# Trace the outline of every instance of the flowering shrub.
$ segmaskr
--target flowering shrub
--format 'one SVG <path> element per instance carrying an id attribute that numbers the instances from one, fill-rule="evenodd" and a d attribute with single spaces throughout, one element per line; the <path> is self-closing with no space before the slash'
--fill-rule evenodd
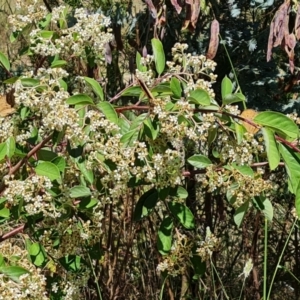
<path id="1" fill-rule="evenodd" d="M 213 232 L 213 223 L 227 210 L 233 209 L 233 220 L 238 227 L 253 214 L 273 220 L 272 200 L 278 196 L 277 189 L 288 189 L 296 198 L 296 215 L 300 215 L 299 178 L 298 118 L 274 112 L 261 112 L 250 118 L 235 104 L 246 102 L 246 98 L 226 76 L 222 81 L 220 102 L 213 89 L 216 63 L 202 55 L 187 53 L 187 44 L 176 43 L 172 49 L 172 60 L 167 61 L 161 41 L 155 38 L 151 39 L 152 55 L 136 55 L 136 75 L 130 85 L 110 98 L 97 79 L 87 76 L 89 67 L 104 73 L 107 52 L 114 37 L 110 28 L 110 19 L 100 11 L 96 12 L 83 8 L 73 10 L 67 5 L 54 8 L 51 14 L 36 1 L 31 5 L 22 8 L 25 14 L 10 15 L 9 22 L 12 27 L 12 41 L 25 35 L 28 39 L 27 56 L 42 61 L 36 69 L 5 81 L 14 92 L 14 112 L 0 118 L 0 171 L 2 176 L 0 217 L 2 222 L 19 224 L 19 232 L 25 232 L 15 248 L 8 238 L 14 233 L 2 235 L 3 247 L 7 247 L 0 259 L 0 275 L 7 284 L 0 289 L 2 299 L 14 299 L 16 293 L 22 299 L 81 299 L 89 297 L 93 299 L 129 299 L 132 285 L 136 288 L 142 280 L 138 269 L 146 266 L 157 280 L 185 276 L 190 273 L 197 279 L 206 274 L 206 265 L 222 248 L 222 233 Z M 212 209 L 215 200 L 217 209 L 224 210 L 206 219 L 205 229 L 201 228 L 203 211 Z M 149 299 L 155 299 L 157 287 L 142 290 Z M 11 67 L 7 58 L 1 52 L 0 63 L 9 72 Z M 278 183 L 278 173 L 284 179 Z M 251 272 L 247 267 L 245 278 Z M 144 295 L 139 291 L 136 299 Z M 240 266 L 238 274 L 244 269 Z M 8 295 L 14 289 L 14 295 Z"/>

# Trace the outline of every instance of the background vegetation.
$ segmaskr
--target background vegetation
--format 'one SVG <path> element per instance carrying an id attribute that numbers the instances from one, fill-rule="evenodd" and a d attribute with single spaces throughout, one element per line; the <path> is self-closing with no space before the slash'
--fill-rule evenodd
<path id="1" fill-rule="evenodd" d="M 299 269 L 300 159 L 298 117 L 298 36 L 300 13 L 299 1 L 201 1 L 56 1 L 30 1 L 1 2 L 0 68 L 3 94 L 0 103 L 0 167 L 1 177 L 0 220 L 1 224 L 0 249 L 0 296 L 4 299 L 196 299 L 300 299 Z"/>

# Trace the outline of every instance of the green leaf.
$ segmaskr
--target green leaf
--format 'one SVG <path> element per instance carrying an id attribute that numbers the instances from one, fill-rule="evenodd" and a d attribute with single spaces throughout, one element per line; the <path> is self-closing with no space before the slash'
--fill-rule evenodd
<path id="1" fill-rule="evenodd" d="M 0 145 L 0 161 L 1 161 L 6 157 L 7 153 L 7 146 L 6 142 L 2 143 Z"/>
<path id="2" fill-rule="evenodd" d="M 170 87 L 174 96 L 176 99 L 180 99 L 181 98 L 182 90 L 180 82 L 176 77 L 172 77 L 170 84 Z"/>
<path id="3" fill-rule="evenodd" d="M 195 227 L 194 218 L 193 214 L 187 206 L 181 203 L 175 202 L 169 202 L 168 206 L 170 210 L 172 213 L 186 229 L 192 229 Z"/>
<path id="4" fill-rule="evenodd" d="M 119 134 L 120 133 L 122 135 L 123 135 L 128 132 L 130 128 L 130 124 L 128 120 L 121 116 L 119 119 L 119 123 L 118 123 L 120 130 Z"/>
<path id="5" fill-rule="evenodd" d="M 242 125 L 238 123 L 233 124 L 235 125 L 236 136 L 237 138 L 237 143 L 240 145 L 242 143 L 244 134 L 247 132 L 246 128 Z"/>
<path id="6" fill-rule="evenodd" d="M 15 140 L 14 137 L 9 137 L 6 141 L 6 155 L 9 159 L 10 158 L 14 155 L 16 148 Z"/>
<path id="7" fill-rule="evenodd" d="M 300 159 L 297 155 L 284 145 L 282 144 L 278 144 L 278 147 L 283 159 L 285 163 L 285 168 L 288 175 L 290 184 L 289 187 L 290 192 L 294 194 L 296 194 L 300 179 Z"/>
<path id="8" fill-rule="evenodd" d="M 85 198 L 81 200 L 79 204 L 79 208 L 85 210 L 89 210 L 96 206 L 99 202 L 99 200 L 94 198 Z"/>
<path id="9" fill-rule="evenodd" d="M 4 258 L 0 253 L 0 267 L 5 265 L 5 261 Z"/>
<path id="10" fill-rule="evenodd" d="M 54 33 L 54 31 L 43 30 L 42 29 L 39 33 L 42 38 L 45 39 L 51 39 Z"/>
<path id="11" fill-rule="evenodd" d="M 141 55 L 137 50 L 136 57 L 136 63 L 137 69 L 141 72 L 145 72 L 147 71 L 147 67 L 143 65 L 142 65 L 140 61 L 141 61 Z"/>
<path id="12" fill-rule="evenodd" d="M 236 163 L 232 163 L 231 166 L 232 168 L 236 170 L 244 176 L 250 176 L 248 177 L 254 178 L 254 172 L 252 168 L 250 166 L 246 165 L 237 165 Z M 229 167 L 230 169 L 230 166 Z"/>
<path id="13" fill-rule="evenodd" d="M 141 125 L 148 116 L 148 115 L 149 114 L 145 113 L 143 114 L 142 114 L 134 118 L 131 124 L 130 129 L 130 130 L 137 129 L 141 128 L 142 127 Z"/>
<path id="14" fill-rule="evenodd" d="M 57 61 L 53 61 L 51 64 L 51 68 L 59 68 L 63 66 L 67 65 L 67 61 L 63 60 L 55 60 Z"/>
<path id="15" fill-rule="evenodd" d="M 139 97 L 142 92 L 142 90 L 140 86 L 131 86 L 133 87 L 129 87 L 124 90 L 121 95 L 123 96 L 138 97 Z"/>
<path id="16" fill-rule="evenodd" d="M 155 97 L 171 95 L 173 95 L 173 93 L 170 87 L 170 84 L 168 83 L 161 83 L 155 86 L 155 87 L 151 89 L 151 94 Z"/>
<path id="17" fill-rule="evenodd" d="M 86 163 L 81 157 L 76 160 L 76 163 L 81 172 L 84 176 L 87 181 L 91 184 L 93 184 L 94 180 L 94 175 L 93 170 L 89 169 L 89 171 L 86 167 Z"/>
<path id="18" fill-rule="evenodd" d="M 168 217 L 165 217 L 162 222 L 158 231 L 158 235 L 157 244 L 158 250 L 162 255 L 166 255 L 170 252 L 172 244 L 172 235 L 173 223 L 172 218 Z"/>
<path id="19" fill-rule="evenodd" d="M 102 87 L 100 85 L 95 79 L 87 77 L 84 77 L 85 81 L 92 87 L 92 89 L 97 96 L 98 96 L 101 101 L 104 101 L 104 96 Z"/>
<path id="20" fill-rule="evenodd" d="M 150 139 L 155 140 L 157 137 L 159 133 L 159 127 L 156 121 L 151 119 L 149 116 L 144 122 L 145 128 L 145 132 Z"/>
<path id="21" fill-rule="evenodd" d="M 118 125 L 118 116 L 115 110 L 112 105 L 108 102 L 101 102 L 97 104 L 97 106 L 102 112 L 106 117 L 107 119 L 113 123 Z"/>
<path id="22" fill-rule="evenodd" d="M 123 145 L 125 147 L 130 146 L 134 145 L 133 144 L 137 139 L 139 134 L 139 130 L 135 129 L 129 131 L 121 137 L 120 141 Z"/>
<path id="23" fill-rule="evenodd" d="M 14 84 L 19 78 L 19 76 L 15 76 L 13 77 L 12 77 L 8 79 L 7 78 L 4 82 L 3 80 L 3 83 L 8 84 Z"/>
<path id="24" fill-rule="evenodd" d="M 4 55 L 1 51 L 0 54 L 0 64 L 7 70 L 5 71 L 9 71 L 10 69 L 10 63 L 8 59 L 5 54 Z"/>
<path id="25" fill-rule="evenodd" d="M 213 163 L 210 160 L 210 159 L 203 155 L 197 155 L 199 154 L 191 156 L 187 159 L 188 163 L 197 168 L 201 169 L 205 168 Z"/>
<path id="26" fill-rule="evenodd" d="M 206 90 L 201 89 L 197 89 L 190 92 L 190 96 L 188 98 L 189 101 L 195 104 L 201 105 L 205 106 L 210 105 L 210 97 Z"/>
<path id="27" fill-rule="evenodd" d="M 40 81 L 36 79 L 30 78 L 21 78 L 21 82 L 24 87 L 35 87 L 40 84 Z"/>
<path id="28" fill-rule="evenodd" d="M 10 214 L 10 210 L 7 208 L 5 207 L 1 209 L 0 212 L 0 217 L 3 218 L 9 218 Z"/>
<path id="29" fill-rule="evenodd" d="M 221 89 L 222 99 L 224 102 L 225 97 L 230 94 L 232 94 L 233 88 L 233 86 L 231 80 L 226 76 L 225 76 L 222 81 L 221 85 Z"/>
<path id="30" fill-rule="evenodd" d="M 91 193 L 90 189 L 84 186 L 80 185 L 76 186 L 75 186 L 70 189 L 70 197 L 73 198 L 78 198 L 87 197 L 91 195 Z"/>
<path id="31" fill-rule="evenodd" d="M 275 139 L 273 130 L 264 127 L 263 126 L 262 131 L 264 138 L 269 165 L 271 170 L 275 170 L 279 164 L 280 160 L 280 155 L 278 149 L 277 144 Z"/>
<path id="32" fill-rule="evenodd" d="M 237 209 L 234 215 L 234 221 L 237 226 L 237 227 L 241 227 L 240 226 L 247 211 L 249 206 L 249 201 L 246 202 L 241 206 Z"/>
<path id="33" fill-rule="evenodd" d="M 11 43 L 15 42 L 19 36 L 20 34 L 20 32 L 12 32 L 10 35 L 9 39 Z"/>
<path id="34" fill-rule="evenodd" d="M 59 156 L 55 158 L 52 161 L 52 163 L 56 165 L 59 170 L 59 171 L 63 173 L 65 171 L 66 165 L 66 161 L 64 157 Z"/>
<path id="35" fill-rule="evenodd" d="M 289 118 L 283 114 L 278 112 L 268 111 L 264 112 L 262 112 L 257 114 L 253 120 L 255 122 L 263 126 L 267 126 L 273 128 L 276 133 L 285 135 L 293 140 L 297 138 L 299 135 L 299 130 L 296 124 Z"/>
<path id="36" fill-rule="evenodd" d="M 264 208 L 262 211 L 266 218 L 270 221 L 274 220 L 273 219 L 273 207 L 269 199 L 266 198 L 263 202 Z"/>
<path id="37" fill-rule="evenodd" d="M 69 90 L 68 89 L 67 83 L 62 79 L 59 79 L 58 81 L 60 85 L 61 88 L 65 91 Z"/>
<path id="38" fill-rule="evenodd" d="M 74 272 L 80 271 L 81 267 L 81 257 L 76 255 L 66 255 L 66 256 L 59 259 L 59 261 L 61 264 L 67 271 Z"/>
<path id="39" fill-rule="evenodd" d="M 165 56 L 163 46 L 160 40 L 153 38 L 151 41 L 153 52 L 156 69 L 157 72 L 160 76 L 164 70 L 165 66 Z"/>
<path id="40" fill-rule="evenodd" d="M 92 98 L 85 94 L 77 94 L 70 97 L 66 100 L 66 103 L 70 105 L 83 105 L 94 104 Z"/>
<path id="41" fill-rule="evenodd" d="M 233 103 L 246 101 L 246 99 L 244 95 L 240 93 L 235 93 L 237 94 L 228 94 L 223 98 L 222 103 L 225 105 Z"/>
<path id="42" fill-rule="evenodd" d="M 239 188 L 239 184 L 236 182 L 232 182 L 230 186 L 227 189 L 226 193 L 226 197 L 227 199 L 230 204 L 234 204 L 234 203 L 236 200 L 236 195 L 235 191 Z"/>
<path id="43" fill-rule="evenodd" d="M 20 282 L 19 279 L 20 276 L 26 274 L 30 273 L 29 271 L 21 267 L 17 266 L 1 266 L 0 269 L 0 273 L 4 274 L 4 275 L 9 277 L 12 280 L 18 283 Z"/>
<path id="44" fill-rule="evenodd" d="M 39 163 L 35 169 L 36 174 L 42 176 L 48 177 L 51 181 L 60 179 L 60 172 L 57 166 L 51 162 L 48 162 L 47 161 Z"/>
<path id="45" fill-rule="evenodd" d="M 138 201 L 136 205 L 133 217 L 134 221 L 138 221 L 142 219 L 144 217 L 149 215 L 155 206 L 159 198 L 158 195 L 158 191 L 154 188 L 151 189 L 143 194 Z"/>
<path id="46" fill-rule="evenodd" d="M 188 193 L 186 189 L 184 187 L 180 186 L 178 186 L 177 191 L 177 195 L 180 199 L 184 199 L 188 197 Z"/>
<path id="47" fill-rule="evenodd" d="M 50 13 L 48 14 L 47 14 L 45 18 L 44 18 L 38 23 L 39 27 L 43 29 L 44 28 L 49 25 L 50 21 L 51 23 L 52 14 Z"/>
<path id="48" fill-rule="evenodd" d="M 47 260 L 47 256 L 44 248 L 41 244 L 36 242 L 31 244 L 28 249 L 27 249 L 33 263 L 35 265 L 38 267 L 44 266 L 46 264 Z"/>

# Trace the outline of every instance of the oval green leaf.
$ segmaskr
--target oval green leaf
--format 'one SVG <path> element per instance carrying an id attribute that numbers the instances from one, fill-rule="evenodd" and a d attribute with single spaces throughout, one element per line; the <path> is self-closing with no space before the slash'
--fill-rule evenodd
<path id="1" fill-rule="evenodd" d="M 193 214 L 187 206 L 181 203 L 175 202 L 170 202 L 168 205 L 169 208 L 172 213 L 186 229 L 192 229 L 195 227 L 194 218 Z"/>
<path id="2" fill-rule="evenodd" d="M 102 112 L 106 117 L 108 120 L 115 124 L 118 124 L 118 116 L 115 110 L 112 105 L 108 102 L 99 102 L 97 106 Z"/>
<path id="3" fill-rule="evenodd" d="M 4 53 L 0 52 L 0 64 L 4 67 L 6 71 L 9 71 L 10 69 L 10 63 L 8 59 Z"/>
<path id="4" fill-rule="evenodd" d="M 223 98 L 222 99 L 222 103 L 225 105 L 238 102 L 242 102 L 246 100 L 245 96 L 244 95 L 240 93 L 235 93 L 237 94 L 228 94 Z"/>
<path id="5" fill-rule="evenodd" d="M 17 266 L 1 266 L 0 269 L 0 273 L 1 273 L 7 276 L 12 280 L 18 283 L 19 283 L 19 278 L 20 276 L 25 274 L 30 273 L 29 271 L 21 267 Z"/>
<path id="6" fill-rule="evenodd" d="M 201 89 L 197 89 L 190 92 L 190 96 L 188 98 L 189 101 L 195 104 L 206 106 L 210 105 L 210 97 L 206 90 Z"/>
<path id="7" fill-rule="evenodd" d="M 91 193 L 90 189 L 85 186 L 77 185 L 79 186 L 75 186 L 70 189 L 70 197 L 72 198 L 76 198 L 87 197 L 91 195 Z"/>
<path id="8" fill-rule="evenodd" d="M 35 169 L 36 174 L 42 176 L 48 177 L 51 181 L 60 179 L 60 172 L 57 166 L 51 162 L 48 162 L 47 161 L 39 163 Z"/>
<path id="9" fill-rule="evenodd" d="M 262 131 L 264 138 L 266 149 L 269 165 L 271 170 L 275 170 L 279 164 L 280 160 L 280 156 L 279 151 L 277 145 L 277 143 L 275 139 L 273 130 L 270 129 L 263 126 Z"/>
<path id="10" fill-rule="evenodd" d="M 210 160 L 210 159 L 203 155 L 194 155 L 192 156 L 187 159 L 188 163 L 197 168 L 201 169 L 205 168 L 213 163 Z"/>
<path id="11" fill-rule="evenodd" d="M 262 112 L 257 114 L 253 120 L 255 122 L 263 126 L 267 126 L 272 128 L 276 132 L 279 134 L 283 134 L 292 139 L 296 139 L 299 135 L 299 130 L 296 124 L 289 118 L 283 114 L 278 112 L 268 111 L 264 112 Z"/>
<path id="12" fill-rule="evenodd" d="M 53 61 L 51 65 L 51 68 L 59 68 L 66 65 L 67 63 L 67 61 L 63 60 L 55 60 L 57 61 Z"/>
<path id="13" fill-rule="evenodd" d="M 92 98 L 85 94 L 77 94 L 70 97 L 66 100 L 66 103 L 70 105 L 83 105 L 94 104 Z"/>
<path id="14" fill-rule="evenodd" d="M 84 77 L 85 81 L 91 86 L 94 92 L 99 98 L 102 101 L 104 101 L 104 96 L 102 87 L 100 85 L 95 79 L 87 77 Z"/>
<path id="15" fill-rule="evenodd" d="M 170 87 L 175 98 L 179 99 L 181 98 L 182 90 L 180 82 L 176 77 L 172 77 L 170 84 Z"/>
<path id="16" fill-rule="evenodd" d="M 14 155 L 16 148 L 15 140 L 14 137 L 9 137 L 6 141 L 6 155 L 9 159 L 10 158 Z"/>
<path id="17" fill-rule="evenodd" d="M 151 41 L 153 52 L 156 69 L 157 72 L 160 76 L 164 70 L 165 66 L 165 56 L 163 46 L 160 40 L 153 38 Z"/>
<path id="18" fill-rule="evenodd" d="M 221 86 L 221 92 L 223 102 L 225 98 L 228 95 L 232 94 L 233 88 L 233 86 L 231 80 L 226 76 L 225 76 L 222 81 Z"/>
<path id="19" fill-rule="evenodd" d="M 166 255 L 170 252 L 172 244 L 172 236 L 173 222 L 171 217 L 165 217 L 161 224 L 159 229 L 158 231 L 158 235 L 157 244 L 158 250 L 162 255 Z"/>

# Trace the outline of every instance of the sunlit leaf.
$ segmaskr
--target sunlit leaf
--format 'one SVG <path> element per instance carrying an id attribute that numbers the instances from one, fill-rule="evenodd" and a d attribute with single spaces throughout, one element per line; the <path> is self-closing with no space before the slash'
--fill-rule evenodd
<path id="1" fill-rule="evenodd" d="M 9 137 L 6 141 L 6 155 L 9 159 L 10 158 L 14 155 L 16 148 L 15 140 L 14 137 Z"/>
<path id="2" fill-rule="evenodd" d="M 4 53 L 0 52 L 0 64 L 7 70 L 5 71 L 9 71 L 10 69 L 10 63 L 8 59 Z"/>
<path id="3" fill-rule="evenodd" d="M 221 91 L 223 102 L 225 98 L 228 95 L 232 94 L 233 88 L 233 86 L 231 80 L 226 76 L 225 76 L 222 81 L 221 86 Z"/>
<path id="4" fill-rule="evenodd" d="M 203 155 L 197 154 L 192 156 L 187 159 L 188 163 L 197 168 L 201 169 L 205 168 L 210 165 L 212 164 L 211 160 L 207 157 Z"/>
<path id="5" fill-rule="evenodd" d="M 60 179 L 60 172 L 57 166 L 51 162 L 48 162 L 47 161 L 39 163 L 35 169 L 36 174 L 42 176 L 48 177 L 51 181 Z"/>
<path id="6" fill-rule="evenodd" d="M 172 235 L 173 223 L 172 218 L 168 217 L 165 217 L 162 222 L 158 231 L 158 237 L 157 242 L 158 250 L 162 255 L 166 255 L 170 252 L 172 244 Z"/>
<path id="7" fill-rule="evenodd" d="M 18 283 L 20 282 L 19 279 L 20 276 L 25 274 L 30 273 L 29 271 L 21 267 L 17 266 L 1 266 L 0 269 L 0 273 L 3 274 L 12 280 Z"/>
<path id="8" fill-rule="evenodd" d="M 66 103 L 70 105 L 83 105 L 94 104 L 92 98 L 85 94 L 77 94 L 70 97 L 66 100 Z"/>
<path id="9" fill-rule="evenodd" d="M 108 120 L 115 124 L 118 124 L 118 116 L 115 110 L 112 105 L 108 102 L 101 102 L 99 103 L 98 103 L 97 107 L 99 107 L 102 112 L 106 117 Z"/>
<path id="10" fill-rule="evenodd" d="M 176 77 L 172 77 L 170 84 L 170 87 L 175 98 L 179 99 L 181 98 L 182 90 L 180 83 L 180 82 Z"/>
<path id="11" fill-rule="evenodd" d="M 87 197 L 91 195 L 91 192 L 89 188 L 85 186 L 75 186 L 70 189 L 70 197 L 72 198 L 76 198 Z"/>
<path id="12" fill-rule="evenodd" d="M 175 202 L 169 202 L 168 205 L 169 208 L 172 213 L 186 229 L 192 229 L 195 227 L 194 218 L 193 214 L 187 206 L 181 203 Z"/>
<path id="13" fill-rule="evenodd" d="M 99 98 L 102 101 L 104 101 L 104 96 L 102 87 L 100 85 L 95 79 L 87 77 L 84 77 L 85 81 L 91 86 L 94 92 Z"/>
<path id="14" fill-rule="evenodd" d="M 197 89 L 190 92 L 190 96 L 188 98 L 189 101 L 195 104 L 201 105 L 205 106 L 210 105 L 210 97 L 206 90 L 201 89 Z"/>
<path id="15" fill-rule="evenodd" d="M 165 66 L 165 56 L 163 46 L 160 40 L 153 38 L 151 41 L 154 58 L 157 73 L 160 75 L 161 75 L 164 70 Z"/>
<path id="16" fill-rule="evenodd" d="M 241 224 L 245 215 L 248 210 L 249 206 L 249 201 L 248 201 L 245 203 L 237 209 L 234 215 L 234 221 L 238 228 Z"/>
<path id="17" fill-rule="evenodd" d="M 267 126 L 272 128 L 276 133 L 282 133 L 286 135 L 292 139 L 296 139 L 299 135 L 299 130 L 296 124 L 289 118 L 283 114 L 278 112 L 268 111 L 264 112 L 261 112 L 256 115 L 254 119 L 255 122 L 263 126 Z"/>
<path id="18" fill-rule="evenodd" d="M 271 129 L 267 128 L 262 128 L 262 131 L 264 138 L 269 165 L 271 170 L 272 170 L 276 169 L 280 161 L 280 155 L 278 150 L 276 141 L 274 136 L 274 132 Z"/>

